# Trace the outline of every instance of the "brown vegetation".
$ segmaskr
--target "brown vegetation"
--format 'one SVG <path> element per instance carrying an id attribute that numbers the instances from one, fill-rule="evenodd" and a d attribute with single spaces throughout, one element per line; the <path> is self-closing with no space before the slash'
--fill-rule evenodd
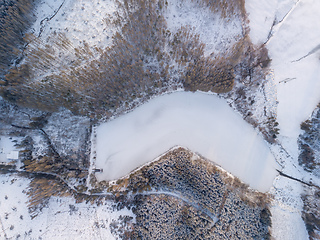
<path id="1" fill-rule="evenodd" d="M 4 83 L 3 78 L 4 74 L 6 73 L 15 58 L 19 55 L 21 48 L 25 43 L 23 39 L 25 31 L 30 27 L 33 17 L 31 13 L 35 5 L 35 1 L 31 0 L 10 0 L 8 1 L 2 1 L 0 5 L 0 57 L 0 83 Z"/>
<path id="2" fill-rule="evenodd" d="M 117 31 L 113 38 L 113 45 L 104 49 L 90 46 L 84 42 L 82 46 L 75 48 L 63 34 L 53 34 L 45 43 L 30 34 L 24 38 L 29 44 L 25 54 L 25 59 L 22 64 L 12 68 L 6 76 L 5 83 L 0 88 L 1 95 L 17 104 L 48 111 L 55 111 L 62 107 L 68 108 L 74 113 L 87 115 L 98 118 L 112 115 L 119 108 L 123 110 L 133 107 L 137 99 L 143 101 L 164 91 L 175 89 L 182 84 L 186 90 L 191 91 L 201 90 L 222 93 L 230 91 L 234 87 L 235 69 L 241 69 L 242 73 L 248 69 L 252 72 L 255 67 L 266 60 L 261 60 L 260 55 L 267 56 L 262 50 L 248 51 L 248 48 L 254 49 L 248 37 L 245 28 L 242 38 L 222 54 L 213 53 L 209 56 L 204 56 L 204 45 L 199 38 L 189 26 L 183 26 L 176 32 L 170 32 L 167 28 L 163 14 L 166 10 L 167 4 L 164 0 L 127 0 L 117 1 L 118 11 L 112 16 L 107 16 L 106 23 L 113 26 Z M 202 0 L 196 2 L 211 9 L 216 14 L 220 14 L 224 19 L 228 16 L 236 16 L 242 20 L 245 26 L 244 0 Z M 249 52 L 251 57 L 247 57 Z"/>
<path id="3" fill-rule="evenodd" d="M 244 18 L 246 17 L 245 4 L 245 0 L 191 0 L 194 2 L 198 3 L 198 4 L 209 8 L 213 13 L 218 14 L 223 18 L 225 18 L 236 15 L 239 15 Z"/>
<path id="4" fill-rule="evenodd" d="M 38 209 L 40 209 L 44 207 L 52 196 L 70 196 L 71 194 L 69 190 L 65 184 L 61 183 L 60 183 L 54 179 L 39 178 L 35 178 L 30 182 L 29 187 L 30 187 L 27 193 L 29 200 L 28 207 L 29 205 L 29 210 L 32 214 L 33 213 Z"/>

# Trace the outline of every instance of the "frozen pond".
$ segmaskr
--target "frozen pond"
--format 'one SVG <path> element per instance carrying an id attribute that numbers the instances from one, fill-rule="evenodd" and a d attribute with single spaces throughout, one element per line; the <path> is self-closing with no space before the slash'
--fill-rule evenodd
<path id="1" fill-rule="evenodd" d="M 172 94 L 160 96 L 137 108 L 131 112 L 97 127 L 96 152 L 96 168 L 103 168 L 103 173 L 96 173 L 97 180 L 113 180 L 126 175 L 140 166 L 154 159 L 171 148 L 178 145 L 189 149 L 216 163 L 255 189 L 265 192 L 269 190 L 276 175 L 276 163 L 267 145 L 251 126 L 229 107 L 225 100 L 220 99 L 216 96 L 200 93 L 177 92 Z"/>

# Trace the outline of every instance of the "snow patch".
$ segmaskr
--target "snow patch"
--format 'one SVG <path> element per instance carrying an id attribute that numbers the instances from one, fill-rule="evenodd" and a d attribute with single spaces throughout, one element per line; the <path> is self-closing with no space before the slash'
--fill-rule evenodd
<path id="1" fill-rule="evenodd" d="M 3 162 L 7 163 L 11 161 L 12 160 L 18 160 L 19 154 L 19 152 L 15 146 L 16 142 L 20 139 L 16 138 L 15 138 L 3 136 L 0 135 L 0 163 Z"/>
<path id="2" fill-rule="evenodd" d="M 205 54 L 209 55 L 213 53 L 221 53 L 225 51 L 242 37 L 242 27 L 241 20 L 236 17 L 225 19 L 221 18 L 219 14 L 215 14 L 207 7 L 202 7 L 197 3 L 191 0 L 179 0 L 177 1 L 168 1 L 168 6 L 164 16 L 167 21 L 168 29 L 172 32 L 176 32 L 183 26 L 189 26 L 194 29 L 195 33 L 200 35 L 200 41 L 206 44 L 205 50 Z"/>
<path id="3" fill-rule="evenodd" d="M 275 19 L 275 15 L 277 6 L 277 0 L 261 0 L 257 2 L 256 0 L 245 0 L 245 7 L 248 14 L 249 19 L 250 35 L 251 41 L 255 44 L 260 45 L 264 43 L 267 39 L 272 26 Z"/>
<path id="4" fill-rule="evenodd" d="M 114 34 L 114 30 L 107 25 L 104 20 L 107 16 L 107 14 L 112 14 L 116 9 L 114 1 L 96 0 L 87 1 L 85 0 L 57 0 L 51 1 L 45 0 L 40 2 L 36 11 L 37 16 L 37 20 L 33 26 L 34 32 L 37 37 L 42 28 L 41 37 L 44 39 L 52 33 L 57 32 L 65 33 L 68 39 L 72 42 L 75 47 L 79 46 L 84 40 L 91 46 L 96 46 L 104 48 L 111 44 L 112 40 L 112 35 Z M 53 17 L 51 20 L 47 21 L 46 18 L 50 18 Z M 62 5 L 62 8 L 58 8 Z"/>

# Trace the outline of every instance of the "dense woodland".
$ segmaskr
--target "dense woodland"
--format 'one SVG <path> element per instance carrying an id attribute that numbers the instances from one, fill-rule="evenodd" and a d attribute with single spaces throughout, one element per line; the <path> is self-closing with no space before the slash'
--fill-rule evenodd
<path id="1" fill-rule="evenodd" d="M 251 190 L 237 178 L 232 177 L 218 168 L 210 162 L 201 158 L 195 159 L 192 153 L 182 148 L 171 151 L 159 159 L 133 173 L 129 177 L 117 180 L 117 185 L 111 185 L 108 190 L 114 193 L 118 191 L 128 197 L 134 196 L 132 209 L 136 217 L 136 222 L 133 226 L 133 231 L 125 233 L 135 239 L 255 239 L 270 239 L 269 228 L 271 224 L 271 215 L 268 209 L 269 196 Z"/>
<path id="2" fill-rule="evenodd" d="M 112 45 L 104 49 L 90 46 L 85 42 L 79 47 L 74 47 L 64 34 L 60 33 L 53 34 L 44 41 L 31 34 L 25 34 L 24 39 L 28 44 L 23 54 L 23 60 L 18 64 L 14 64 L 6 68 L 7 73 L 1 83 L 0 92 L 3 97 L 17 104 L 47 111 L 56 111 L 62 106 L 75 113 L 99 118 L 111 116 L 116 110 L 132 108 L 137 101 L 143 101 L 162 92 L 175 90 L 179 86 L 188 91 L 194 91 L 198 90 L 225 93 L 233 89 L 236 74 L 244 78 L 251 74 L 254 68 L 268 60 L 268 54 L 261 48 L 253 47 L 248 36 L 248 30 L 244 26 L 243 35 L 238 42 L 224 50 L 222 55 L 213 53 L 208 56 L 204 55 L 205 44 L 201 42 L 198 35 L 188 26 L 183 26 L 176 32 L 170 32 L 167 27 L 164 15 L 168 3 L 163 0 L 127 0 L 117 2 L 118 10 L 113 16 L 106 16 L 105 24 L 114 27 L 117 31 L 113 38 Z M 245 25 L 246 17 L 243 0 L 225 1 L 201 0 L 196 3 L 211 9 L 212 13 L 226 19 L 233 17 L 240 18 Z M 248 63 L 248 53 L 252 59 Z"/>

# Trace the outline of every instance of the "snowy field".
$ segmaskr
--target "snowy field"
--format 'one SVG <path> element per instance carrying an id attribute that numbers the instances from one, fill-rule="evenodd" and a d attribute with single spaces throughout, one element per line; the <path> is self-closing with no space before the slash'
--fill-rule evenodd
<path id="1" fill-rule="evenodd" d="M 187 26 L 197 34 L 199 34 L 201 42 L 205 43 L 205 54 L 209 55 L 213 53 L 222 53 L 226 51 L 242 37 L 242 24 L 240 19 L 236 15 L 226 20 L 220 17 L 219 14 L 214 14 L 206 7 L 200 6 L 195 1 L 189 0 L 169 0 L 167 10 L 165 13 L 165 17 L 168 28 L 171 32 L 176 32 L 183 26 Z"/>
<path id="2" fill-rule="evenodd" d="M 28 186 L 30 180 L 19 177 L 13 174 L 0 175 L 0 188 L 1 192 L 0 201 L 0 239 L 55 239 L 59 240 L 82 239 L 107 239 L 109 240 L 116 239 L 111 233 L 110 225 L 113 220 L 117 220 L 121 216 L 129 216 L 134 217 L 131 211 L 125 208 L 119 211 L 115 210 L 110 202 L 106 201 L 103 205 L 97 206 L 96 204 L 76 203 L 74 199 L 65 197 L 51 198 L 47 207 L 42 210 L 36 217 L 32 219 L 28 211 L 27 203 L 28 199 L 26 193 Z"/>
<path id="3" fill-rule="evenodd" d="M 11 158 L 11 160 L 16 159 L 17 151 L 18 151 L 14 145 L 15 145 L 18 140 L 18 138 L 14 138 L 3 136 L 0 135 L 0 163 L 3 162 L 9 162 Z"/>
<path id="4" fill-rule="evenodd" d="M 37 20 L 32 27 L 35 35 L 38 36 L 41 32 L 41 38 L 45 40 L 47 36 L 54 32 L 65 33 L 68 37 L 75 47 L 79 46 L 84 40 L 91 46 L 105 47 L 111 44 L 112 38 L 114 31 L 106 26 L 105 21 L 107 14 L 112 14 L 115 10 L 115 5 L 113 1 L 99 0 L 41 0 L 36 11 Z"/>
<path id="5" fill-rule="evenodd" d="M 283 21 L 277 25 L 271 39 L 269 40 L 268 45 L 272 59 L 272 68 L 274 69 L 276 80 L 279 83 L 278 88 L 278 98 L 279 102 L 278 111 L 278 119 L 281 129 L 281 135 L 288 137 L 296 138 L 299 134 L 300 124 L 307 119 L 320 101 L 320 44 L 320 17 L 319 13 L 320 9 L 320 2 L 313 0 L 304 0 L 297 3 Z"/>
<path id="6" fill-rule="evenodd" d="M 300 124 L 307 119 L 320 101 L 320 63 L 319 59 L 320 55 L 320 17 L 319 13 L 320 9 L 320 2 L 316 0 L 279 0 L 259 1 L 259 4 L 252 0 L 247 0 L 246 5 L 249 12 L 250 26 L 251 28 L 250 35 L 254 43 L 266 43 L 272 60 L 271 67 L 274 71 L 275 80 L 277 84 L 278 99 L 279 103 L 278 108 L 278 121 L 280 125 L 280 134 L 286 137 L 295 138 L 299 135 Z"/>
<path id="7" fill-rule="evenodd" d="M 320 53 L 319 41 L 320 37 L 320 1 L 316 0 L 266 0 L 260 1 L 250 0 L 246 0 L 246 7 L 249 12 L 250 28 L 250 36 L 255 43 L 266 43 L 272 61 L 271 66 L 274 72 L 274 79 L 277 86 L 277 98 L 279 102 L 277 112 L 277 120 L 279 123 L 280 133 L 279 138 L 280 142 L 287 152 L 287 156 L 280 157 L 279 160 L 283 162 L 283 171 L 290 175 L 300 179 L 310 179 L 310 177 L 298 164 L 297 158 L 299 153 L 297 139 L 301 131 L 300 124 L 307 119 L 320 101 L 320 63 L 319 59 Z M 299 184 L 284 178 L 279 178 L 274 183 L 275 187 L 273 191 L 276 200 L 271 211 L 273 216 L 273 238 L 284 240 L 293 240 L 308 239 L 306 228 L 301 216 L 302 204 L 300 196 L 303 190 Z M 319 181 L 319 179 L 313 179 L 313 181 Z"/>
<path id="8" fill-rule="evenodd" d="M 187 148 L 218 164 L 254 188 L 264 192 L 269 190 L 276 175 L 276 163 L 267 145 L 252 127 L 230 108 L 226 102 L 213 94 L 178 92 L 155 98 L 127 114 L 101 125 L 97 128 L 96 167 L 103 169 L 103 173 L 96 173 L 98 180 L 112 180 L 122 177 L 142 165 L 154 159 L 176 145 Z"/>

